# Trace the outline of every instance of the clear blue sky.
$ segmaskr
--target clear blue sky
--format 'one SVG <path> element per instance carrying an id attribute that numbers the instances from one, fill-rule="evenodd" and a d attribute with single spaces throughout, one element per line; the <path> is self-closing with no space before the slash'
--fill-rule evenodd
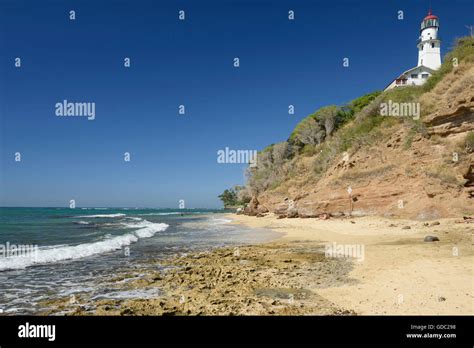
<path id="1" fill-rule="evenodd" d="M 78 206 L 126 206 L 177 207 L 179 199 L 184 199 L 187 207 L 221 207 L 217 195 L 230 186 L 244 183 L 244 164 L 218 164 L 216 152 L 220 149 L 261 149 L 270 144 L 285 140 L 299 120 L 324 105 L 344 103 L 364 94 L 382 88 L 399 73 L 416 65 L 419 27 L 431 1 L 396 0 L 372 1 L 333 0 L 329 1 L 228 1 L 146 1 L 142 0 L 112 1 L 45 1 L 0 0 L 0 176 L 0 206 L 67 206 L 70 199 L 75 199 Z M 474 0 L 431 0 L 433 12 L 440 17 L 443 55 L 457 38 L 467 34 L 466 24 L 473 24 Z M 64 100 L 96 103 L 96 119 L 55 117 L 55 104 Z M 179 9 L 186 10 L 186 22 L 178 21 Z M 123 57 L 131 57 L 131 68 L 123 68 Z M 295 10 L 296 20 L 288 22 L 287 11 Z M 296 105 L 296 115 L 288 115 L 288 104 Z M 15 57 L 22 57 L 22 68 L 14 68 Z M 70 21 L 68 15 L 70 9 L 76 10 L 76 21 Z M 240 57 L 241 66 L 237 69 L 232 66 L 234 57 Z M 186 115 L 178 115 L 179 104 L 186 105 Z M 345 57 L 350 58 L 350 68 L 344 68 L 341 61 Z M 123 152 L 131 152 L 131 162 L 123 161 Z M 405 20 L 397 20 L 397 10 L 404 10 Z M 14 162 L 14 152 L 21 152 L 22 162 Z"/>

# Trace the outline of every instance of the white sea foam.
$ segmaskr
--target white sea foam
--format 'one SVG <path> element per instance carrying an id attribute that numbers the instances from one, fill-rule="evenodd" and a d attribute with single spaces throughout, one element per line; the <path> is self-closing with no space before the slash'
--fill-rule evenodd
<path id="1" fill-rule="evenodd" d="M 90 223 L 85 221 L 81 221 L 83 220 L 76 222 L 77 224 L 84 225 L 89 225 Z"/>
<path id="2" fill-rule="evenodd" d="M 175 215 L 184 214 L 181 212 L 163 212 L 159 213 L 148 213 L 138 214 L 136 215 L 145 216 L 160 216 L 171 215 Z"/>
<path id="3" fill-rule="evenodd" d="M 137 217 L 128 217 L 126 218 L 132 220 L 137 221 L 141 221 L 144 219 Z"/>
<path id="4" fill-rule="evenodd" d="M 105 207 L 101 208 L 99 207 L 95 208 L 85 207 L 80 208 L 83 210 L 107 210 L 110 208 L 103 208 Z"/>
<path id="5" fill-rule="evenodd" d="M 152 236 L 156 233 L 155 228 L 156 225 L 162 225 L 166 226 L 163 230 L 167 228 L 169 225 L 162 223 L 152 223 L 146 220 L 145 220 L 138 222 L 122 223 L 123 226 L 127 228 L 139 228 L 133 233 L 140 238 L 147 238 Z"/>
<path id="6" fill-rule="evenodd" d="M 223 224 L 227 224 L 233 221 L 231 219 L 221 218 L 212 218 L 208 221 L 212 224 L 217 225 Z"/>
<path id="7" fill-rule="evenodd" d="M 31 255 L 27 256 L 20 256 L 0 258 L 0 270 L 15 269 L 19 269 L 38 264 L 54 263 L 60 261 L 84 258 L 117 250 L 136 242 L 141 238 L 147 238 L 151 237 L 157 232 L 166 230 L 169 225 L 164 223 L 153 223 L 145 220 L 138 223 L 128 223 L 123 225 L 129 228 L 138 228 L 135 231 L 100 241 L 91 243 L 86 243 L 73 246 L 70 245 L 47 248 L 41 248 Z"/>
<path id="8" fill-rule="evenodd" d="M 123 217 L 127 215 L 122 213 L 118 213 L 116 214 L 105 214 L 87 215 L 83 215 L 73 216 L 73 218 L 106 218 Z"/>

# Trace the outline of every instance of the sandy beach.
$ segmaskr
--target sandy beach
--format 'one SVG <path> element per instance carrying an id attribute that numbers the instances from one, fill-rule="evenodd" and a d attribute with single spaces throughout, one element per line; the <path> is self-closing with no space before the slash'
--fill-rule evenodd
<path id="1" fill-rule="evenodd" d="M 110 282 L 121 284 L 130 291 L 160 290 L 161 294 L 152 298 L 130 299 L 92 299 L 82 295 L 45 302 L 44 307 L 54 308 L 43 314 L 90 315 L 383 315 L 396 314 L 400 315 L 473 314 L 473 277 L 472 224 L 458 223 L 453 219 L 445 219 L 429 222 L 387 219 L 373 217 L 334 219 L 279 219 L 270 215 L 259 218 L 241 215 L 227 214 L 233 223 L 281 232 L 281 237 L 274 241 L 260 244 L 216 249 L 204 252 L 177 255 L 168 259 L 156 261 L 158 271 L 123 275 L 111 278 Z M 360 255 L 338 257 L 327 253 L 327 246 L 359 246 Z M 438 236 L 438 242 L 423 242 L 426 235 Z"/>
<path id="2" fill-rule="evenodd" d="M 235 223 L 242 223 L 254 227 L 275 229 L 286 233 L 282 241 L 304 240 L 309 243 L 318 242 L 325 244 L 355 244 L 364 245 L 364 261 L 352 261 L 353 268 L 347 276 L 353 281 L 341 285 L 312 290 L 325 299 L 342 307 L 365 315 L 378 314 L 421 315 L 451 314 L 472 315 L 474 311 L 473 280 L 474 258 L 472 239 L 474 228 L 472 224 L 456 223 L 457 219 L 442 219 L 426 223 L 418 221 L 385 219 L 377 217 L 371 217 L 348 219 L 277 219 L 272 216 L 258 218 L 239 215 L 233 217 Z M 438 236 L 439 242 L 423 242 L 426 235 Z"/>

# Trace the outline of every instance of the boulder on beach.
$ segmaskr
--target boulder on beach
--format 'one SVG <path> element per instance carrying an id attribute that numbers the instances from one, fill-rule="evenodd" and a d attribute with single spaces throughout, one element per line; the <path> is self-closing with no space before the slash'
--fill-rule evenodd
<path id="1" fill-rule="evenodd" d="M 298 216 L 298 210 L 294 208 L 293 209 L 289 209 L 287 215 L 288 218 L 297 218 Z"/>
<path id="2" fill-rule="evenodd" d="M 254 196 L 247 205 L 244 210 L 244 213 L 247 215 L 251 216 L 255 216 L 259 213 L 258 210 L 259 202 L 256 196 Z"/>
<path id="3" fill-rule="evenodd" d="M 330 215 L 326 213 L 323 213 L 319 215 L 319 219 L 324 220 L 326 220 L 330 218 Z"/>

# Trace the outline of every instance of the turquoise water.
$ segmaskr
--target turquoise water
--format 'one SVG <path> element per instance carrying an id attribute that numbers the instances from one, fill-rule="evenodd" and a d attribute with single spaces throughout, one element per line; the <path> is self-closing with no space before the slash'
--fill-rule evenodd
<path id="1" fill-rule="evenodd" d="M 277 237 L 276 233 L 263 230 L 255 230 L 232 224 L 220 210 L 195 210 L 104 208 L 0 208 L 0 314 L 36 314 L 43 310 L 38 304 L 39 301 L 84 293 L 96 298 L 113 298 L 159 296 L 157 292 L 147 293 L 122 292 L 110 285 L 107 280 L 123 273 L 129 274 L 153 266 L 149 261 L 167 257 L 175 254 L 208 249 L 217 247 L 265 241 Z"/>

